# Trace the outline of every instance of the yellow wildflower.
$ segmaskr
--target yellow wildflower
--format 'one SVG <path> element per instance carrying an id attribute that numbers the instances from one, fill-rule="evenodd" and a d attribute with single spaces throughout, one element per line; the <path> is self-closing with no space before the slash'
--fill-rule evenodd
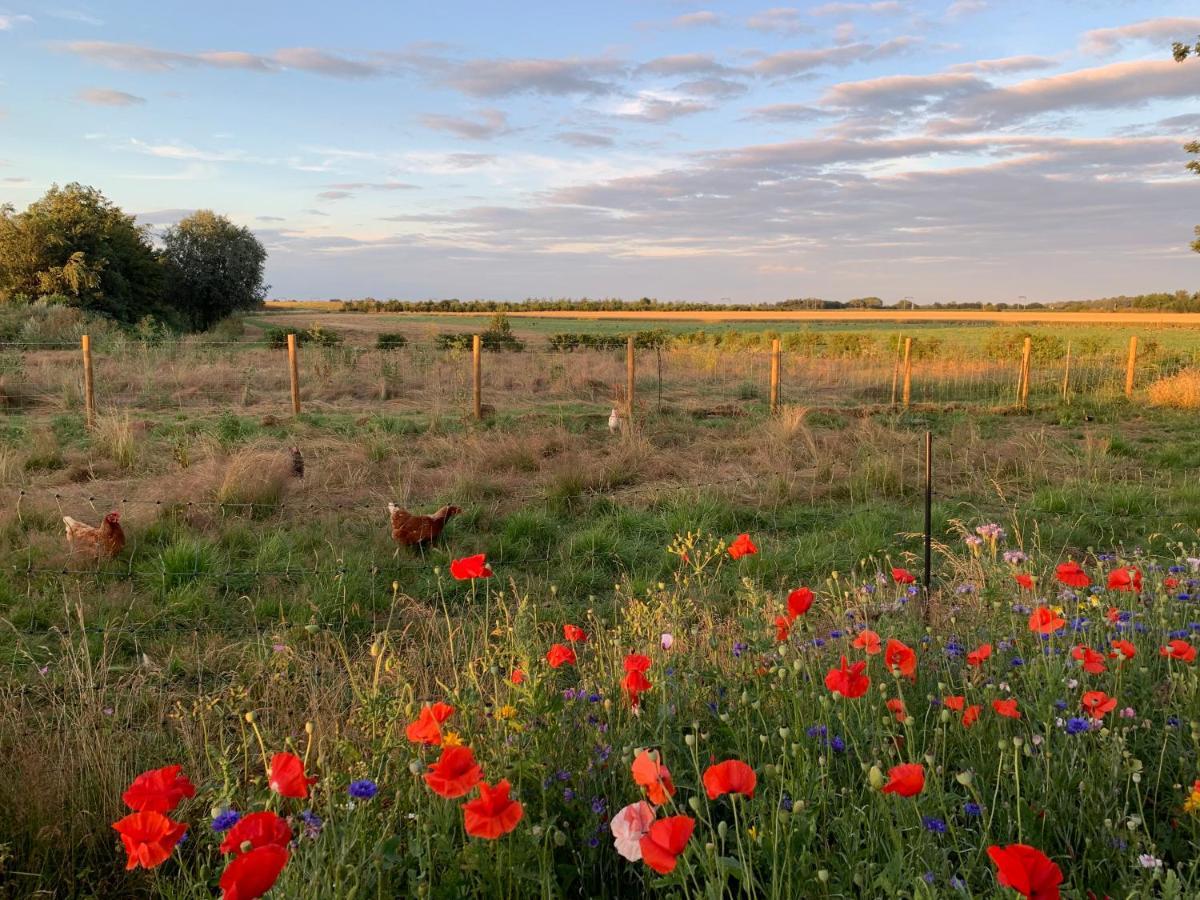
<path id="1" fill-rule="evenodd" d="M 442 738 L 442 744 L 443 748 L 462 747 L 464 743 L 460 735 L 456 732 L 451 731 L 444 734 Z"/>

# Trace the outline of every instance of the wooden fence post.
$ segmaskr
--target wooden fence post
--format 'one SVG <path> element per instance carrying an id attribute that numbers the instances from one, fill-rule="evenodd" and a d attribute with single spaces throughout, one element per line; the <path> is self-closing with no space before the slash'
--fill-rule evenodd
<path id="1" fill-rule="evenodd" d="M 1030 337 L 1026 337 L 1024 341 L 1019 380 L 1019 404 L 1022 409 L 1027 409 L 1030 389 L 1030 372 L 1032 343 Z"/>
<path id="2" fill-rule="evenodd" d="M 480 335 L 474 335 L 472 343 L 472 372 L 473 394 L 473 415 L 476 420 L 482 420 L 483 416 L 482 403 L 482 380 L 481 357 L 482 346 Z"/>
<path id="3" fill-rule="evenodd" d="M 1134 390 L 1135 374 L 1137 355 L 1137 346 L 1138 340 L 1136 335 L 1130 338 L 1127 363 L 1125 385 L 1125 397 L 1132 398 Z"/>
<path id="4" fill-rule="evenodd" d="M 633 423 L 635 396 L 635 337 L 631 334 L 627 339 L 626 353 L 627 385 L 626 394 L 627 420 L 631 427 Z"/>
<path id="5" fill-rule="evenodd" d="M 89 335 L 82 335 L 81 340 L 84 382 L 84 397 L 86 424 L 88 429 L 94 428 L 95 422 L 94 379 Z"/>
<path id="6" fill-rule="evenodd" d="M 297 346 L 297 335 L 290 332 L 287 336 L 287 344 L 289 364 L 291 400 L 294 416 L 300 415 L 301 409 Z"/>
<path id="7" fill-rule="evenodd" d="M 1070 375 L 1072 356 L 1072 345 L 1070 339 L 1067 344 L 1063 379 L 1062 384 L 1062 397 L 1065 402 L 1070 403 L 1070 398 L 1069 388 L 1070 384 Z"/>
<path id="8" fill-rule="evenodd" d="M 896 348 L 896 353 L 893 371 L 893 376 L 891 390 L 891 396 L 890 405 L 895 407 L 897 399 L 897 392 L 901 367 L 901 360 L 902 344 L 903 334 L 897 335 Z"/>
<path id="9" fill-rule="evenodd" d="M 780 372 L 781 340 L 777 338 L 772 341 L 770 364 L 770 415 L 775 415 L 779 413 L 780 390 Z"/>
<path id="10" fill-rule="evenodd" d="M 912 363 L 911 358 L 912 338 L 905 338 L 904 348 L 902 402 L 905 408 L 910 407 L 911 393 L 911 385 Z"/>

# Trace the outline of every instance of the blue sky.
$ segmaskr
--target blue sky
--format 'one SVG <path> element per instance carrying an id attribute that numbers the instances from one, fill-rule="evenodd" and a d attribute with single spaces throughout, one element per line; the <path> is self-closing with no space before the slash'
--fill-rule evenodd
<path id="1" fill-rule="evenodd" d="M 0 201 L 22 208 L 56 181 L 93 184 L 145 223 L 159 228 L 198 208 L 212 208 L 253 229 L 269 248 L 272 295 L 283 297 L 608 297 L 759 301 L 801 296 L 1003 300 L 1075 298 L 1197 286 L 1200 258 L 1186 248 L 1200 216 L 1200 180 L 1184 172 L 1183 142 L 1200 138 L 1200 62 L 1172 64 L 1169 43 L 1200 34 L 1195 2 L 971 0 L 869 0 L 772 6 L 768 3 L 561 3 L 207 2 L 200 4 L 0 0 Z"/>

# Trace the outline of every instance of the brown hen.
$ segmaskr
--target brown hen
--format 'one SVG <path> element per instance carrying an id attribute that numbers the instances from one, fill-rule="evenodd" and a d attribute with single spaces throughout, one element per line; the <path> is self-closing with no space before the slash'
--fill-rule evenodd
<path id="1" fill-rule="evenodd" d="M 444 506 L 431 516 L 420 516 L 412 514 L 393 503 L 389 503 L 388 508 L 390 515 L 392 535 L 397 544 L 404 546 L 414 546 L 431 543 L 439 537 L 449 519 L 462 512 L 459 507 L 451 505 Z"/>
<path id="2" fill-rule="evenodd" d="M 72 553 L 100 558 L 112 558 L 119 554 L 125 545 L 125 536 L 120 524 L 120 514 L 114 510 L 104 517 L 102 524 L 97 527 L 80 522 L 68 516 L 63 517 L 67 539 Z"/>

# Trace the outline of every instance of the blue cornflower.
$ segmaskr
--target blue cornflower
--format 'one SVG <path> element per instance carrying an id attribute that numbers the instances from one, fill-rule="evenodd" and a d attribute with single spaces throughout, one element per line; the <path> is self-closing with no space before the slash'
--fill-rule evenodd
<path id="1" fill-rule="evenodd" d="M 780 799 L 779 806 L 783 811 L 790 812 L 793 810 L 794 802 L 789 793 L 783 792 Z"/>
<path id="2" fill-rule="evenodd" d="M 938 834 L 945 834 L 947 830 L 947 826 L 944 821 L 935 817 L 925 816 L 922 819 L 922 824 L 927 831 Z"/>
<path id="3" fill-rule="evenodd" d="M 563 792 L 563 797 L 564 801 L 569 802 L 573 801 L 575 798 L 575 792 L 570 788 L 566 788 Z"/>
<path id="4" fill-rule="evenodd" d="M 733 654 L 735 658 L 740 658 L 743 653 L 748 649 L 748 644 L 741 642 L 735 642 L 733 646 Z"/>
<path id="5" fill-rule="evenodd" d="M 587 698 L 590 703 L 596 703 L 600 702 L 602 698 L 600 694 L 596 693 L 590 693 Z"/>
<path id="6" fill-rule="evenodd" d="M 813 738 L 824 738 L 827 734 L 827 730 L 826 726 L 818 724 L 819 725 L 810 726 L 806 732 L 808 737 Z"/>
<path id="7" fill-rule="evenodd" d="M 1072 717 L 1067 720 L 1066 727 L 1066 732 L 1071 735 L 1075 735 L 1084 732 L 1089 731 L 1091 726 L 1087 719 L 1078 717 Z"/>
<path id="8" fill-rule="evenodd" d="M 218 814 L 213 820 L 211 826 L 213 831 L 219 833 L 226 831 L 238 822 L 241 818 L 241 814 L 235 810 L 231 809 L 227 809 Z"/>
<path id="9" fill-rule="evenodd" d="M 589 839 L 588 844 L 589 847 L 594 849 L 599 847 L 600 843 L 599 838 L 594 836 Z"/>
<path id="10" fill-rule="evenodd" d="M 1168 637 L 1173 640 L 1176 639 L 1185 640 L 1190 636 L 1190 632 L 1187 628 L 1170 631 Z"/>
<path id="11" fill-rule="evenodd" d="M 1180 726 L 1180 720 L 1178 716 L 1167 716 L 1166 723 L 1168 727 L 1177 728 Z"/>
<path id="12" fill-rule="evenodd" d="M 560 781 L 569 781 L 571 778 L 571 773 L 566 770 L 558 770 L 555 777 Z"/>
<path id="13" fill-rule="evenodd" d="M 368 800 L 374 797 L 378 791 L 378 787 L 376 783 L 370 780 L 364 779 L 351 782 L 348 789 L 350 796 L 357 799 Z"/>
<path id="14" fill-rule="evenodd" d="M 964 814 L 970 817 L 979 817 L 982 813 L 982 807 L 977 803 L 973 801 L 969 801 L 964 804 L 963 808 Z"/>
<path id="15" fill-rule="evenodd" d="M 814 638 L 813 642 L 813 646 L 819 648 L 824 647 L 826 642 L 820 638 Z"/>
<path id="16" fill-rule="evenodd" d="M 1024 660 L 1020 657 L 1013 657 L 1010 661 L 1010 665 L 1014 667 L 1020 667 L 1024 665 Z"/>
<path id="17" fill-rule="evenodd" d="M 1054 706 L 1061 711 L 1066 709 L 1068 705 L 1066 701 L 1062 699 L 1059 699 L 1054 702 Z"/>
<path id="18" fill-rule="evenodd" d="M 844 752 L 846 745 L 843 739 L 835 735 L 829 742 L 829 746 L 836 752 Z"/>
<path id="19" fill-rule="evenodd" d="M 955 891 L 964 892 L 967 890 L 967 885 L 964 880 L 957 876 L 953 876 L 950 880 L 950 885 Z"/>
<path id="20" fill-rule="evenodd" d="M 591 808 L 594 814 L 599 815 L 603 815 L 606 810 L 606 799 L 602 797 L 594 797 L 591 802 Z"/>
<path id="21" fill-rule="evenodd" d="M 829 638 L 833 639 L 837 639 L 843 637 L 843 632 L 840 630 L 834 630 L 830 632 Z"/>
<path id="22" fill-rule="evenodd" d="M 932 871 L 928 871 L 923 874 L 923 879 L 926 883 L 931 885 L 935 883 L 936 879 L 936 875 Z"/>
<path id="23" fill-rule="evenodd" d="M 594 751 L 597 758 L 601 762 L 607 761 L 612 751 L 611 745 L 598 745 Z"/>

